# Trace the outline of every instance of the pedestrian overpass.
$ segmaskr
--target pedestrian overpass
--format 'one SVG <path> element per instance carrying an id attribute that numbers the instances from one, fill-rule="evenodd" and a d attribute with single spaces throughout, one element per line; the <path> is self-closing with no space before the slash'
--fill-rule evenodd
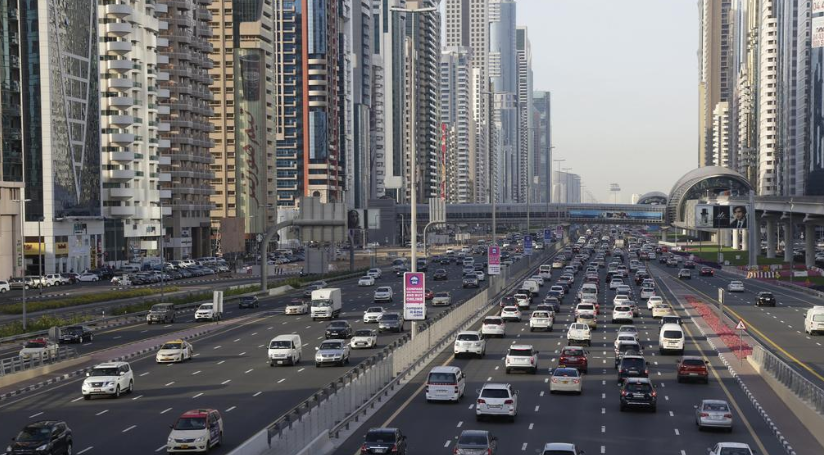
<path id="1" fill-rule="evenodd" d="M 532 226 L 542 225 L 578 223 L 597 224 L 649 225 L 663 225 L 665 221 L 666 205 L 616 204 L 539 204 L 510 203 L 494 205 L 496 222 L 499 226 L 514 225 L 526 225 L 528 220 Z M 462 224 L 471 225 L 492 223 L 492 204 L 453 204 L 446 206 L 446 224 Z M 395 205 L 395 211 L 398 221 L 409 220 L 411 205 Z M 429 222 L 429 212 L 427 204 L 419 204 L 417 210 L 417 222 L 425 224 Z"/>

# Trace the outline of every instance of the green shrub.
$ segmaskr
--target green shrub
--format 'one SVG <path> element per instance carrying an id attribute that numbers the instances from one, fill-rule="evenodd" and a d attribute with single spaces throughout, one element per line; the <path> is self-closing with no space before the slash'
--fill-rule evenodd
<path id="1" fill-rule="evenodd" d="M 33 312 L 44 311 L 102 302 L 155 295 L 162 291 L 158 288 L 150 289 L 135 289 L 111 291 L 106 291 L 65 298 L 43 301 L 27 301 L 27 312 Z M 22 314 L 22 302 L 16 302 L 11 304 L 0 306 L 0 314 Z M 169 293 L 178 291 L 178 287 L 165 287 L 164 292 Z"/>

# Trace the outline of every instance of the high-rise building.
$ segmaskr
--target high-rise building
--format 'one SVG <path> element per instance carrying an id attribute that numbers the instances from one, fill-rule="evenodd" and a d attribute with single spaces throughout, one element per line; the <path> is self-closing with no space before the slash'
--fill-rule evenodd
<path id="1" fill-rule="evenodd" d="M 730 126 L 731 130 L 730 141 L 730 167 L 748 178 L 753 186 L 757 186 L 757 145 L 758 141 L 757 118 L 758 108 L 757 104 L 758 46 L 758 25 L 760 14 L 758 7 L 758 0 L 741 0 L 734 3 L 731 11 L 733 30 L 732 38 L 733 58 L 733 77 L 735 81 L 729 103 Z"/>
<path id="2" fill-rule="evenodd" d="M 20 45 L 19 54 L 8 53 L 12 69 L 19 70 L 20 104 L 11 103 L 7 94 L 16 93 L 11 85 L 3 93 L 4 120 L 12 116 L 16 121 L 9 127 L 4 122 L 3 171 L 15 176 L 19 162 L 15 148 L 6 151 L 5 133 L 15 130 L 19 116 L 24 168 L 25 202 L 25 267 L 28 274 L 76 272 L 99 266 L 103 260 L 103 227 L 101 198 L 100 69 L 101 54 L 107 62 L 119 61 L 122 68 L 131 69 L 135 63 L 120 57 L 117 50 L 132 44 L 109 39 L 108 33 L 98 42 L 98 21 L 111 21 L 112 25 L 134 14 L 134 8 L 126 3 L 99 5 L 97 0 L 57 1 L 7 1 L 3 17 L 18 21 L 4 21 L 3 43 L 10 42 L 14 28 Z M 117 95 L 112 98 L 127 98 L 124 103 L 133 105 L 134 99 Z M 3 84 L 17 79 L 4 75 Z"/>
<path id="3" fill-rule="evenodd" d="M 717 104 L 713 114 L 713 165 L 731 168 L 730 139 L 731 135 L 729 109 L 729 104 L 726 102 L 721 102 Z"/>
<path id="4" fill-rule="evenodd" d="M 338 0 L 337 10 L 338 52 L 337 72 L 338 84 L 338 132 L 340 177 L 338 183 L 340 187 L 340 199 L 349 207 L 353 207 L 355 203 L 355 176 L 356 170 L 354 166 L 355 157 L 354 120 L 354 86 L 358 81 L 354 81 L 354 67 L 357 63 L 353 54 L 353 1 L 361 0 Z"/>
<path id="5" fill-rule="evenodd" d="M 556 203 L 564 204 L 581 203 L 581 179 L 579 175 L 574 173 L 559 171 L 553 171 L 553 189 L 552 202 Z"/>
<path id="6" fill-rule="evenodd" d="M 352 206 L 358 208 L 367 208 L 367 200 L 377 198 L 376 177 L 371 133 L 373 122 L 373 83 L 374 79 L 372 57 L 377 36 L 377 25 L 373 11 L 372 0 L 353 0 L 351 26 L 352 34 L 352 52 L 354 56 L 352 98 L 353 105 L 351 134 L 353 142 L 353 160 L 347 164 L 347 177 L 352 184 L 347 186 L 347 191 L 352 197 Z"/>
<path id="7" fill-rule="evenodd" d="M 808 173 L 806 181 L 806 195 L 824 196 L 824 46 L 817 45 L 811 48 L 810 55 L 809 93 L 808 100 L 810 105 L 808 111 L 809 124 L 808 128 L 809 158 L 807 169 Z M 819 7 L 811 11 L 810 27 L 813 29 L 824 26 L 824 8 Z"/>
<path id="8" fill-rule="evenodd" d="M 535 151 L 533 165 L 539 180 L 539 185 L 537 185 L 537 196 L 535 200 L 539 202 L 547 202 L 551 199 L 552 189 L 551 173 L 552 159 L 551 113 L 551 96 L 550 92 L 537 91 L 533 95 L 533 120 L 534 130 L 531 131 L 534 143 Z"/>
<path id="9" fill-rule="evenodd" d="M 530 199 L 535 202 L 537 185 L 535 185 L 536 169 L 534 165 L 535 154 L 533 137 L 529 132 L 533 128 L 531 115 L 532 107 L 532 62 L 531 47 L 526 27 L 517 27 L 516 34 L 518 85 L 517 94 L 518 98 L 518 158 L 516 202 L 525 202 Z"/>
<path id="10" fill-rule="evenodd" d="M 213 160 L 210 150 L 214 145 L 209 136 L 215 129 L 209 118 L 214 114 L 209 103 L 215 99 L 209 88 L 213 81 L 208 72 L 215 66 L 209 55 L 214 51 L 209 39 L 213 34 L 210 23 L 213 14 L 208 10 L 211 0 L 162 0 L 157 6 L 158 17 L 168 25 L 160 28 L 158 43 L 158 86 L 169 91 L 169 98 L 159 103 L 160 158 L 160 191 L 165 211 L 171 211 L 171 215 L 163 217 L 163 247 L 166 258 L 176 260 L 212 256 L 210 241 L 211 224 L 210 218 L 213 172 L 211 168 Z"/>
<path id="11" fill-rule="evenodd" d="M 496 196 L 503 202 L 515 202 L 518 196 L 519 144 L 518 120 L 518 74 L 516 44 L 516 4 L 514 0 L 489 0 L 490 39 L 489 44 L 489 74 L 494 91 L 493 121 L 495 128 L 494 156 L 496 161 L 494 173 L 496 174 Z"/>
<path id="12" fill-rule="evenodd" d="M 732 0 L 699 0 L 699 11 L 701 19 L 700 30 L 699 73 L 699 139 L 698 166 L 707 166 L 712 164 L 713 114 L 717 103 L 729 100 L 734 82 L 732 70 L 732 43 L 731 8 Z"/>
<path id="13" fill-rule="evenodd" d="M 758 134 L 757 191 L 759 195 L 780 195 L 778 174 L 779 118 L 778 68 L 779 34 L 775 0 L 763 0 L 761 4 L 759 38 L 758 85 Z"/>
<path id="14" fill-rule="evenodd" d="M 446 149 L 446 161 L 453 164 L 445 167 L 455 172 L 446 177 L 447 186 L 446 199 L 451 203 L 474 203 L 475 194 L 474 187 L 477 176 L 474 150 L 476 130 L 472 113 L 472 51 L 466 47 L 446 47 L 441 55 L 440 68 L 440 121 L 455 138 Z"/>

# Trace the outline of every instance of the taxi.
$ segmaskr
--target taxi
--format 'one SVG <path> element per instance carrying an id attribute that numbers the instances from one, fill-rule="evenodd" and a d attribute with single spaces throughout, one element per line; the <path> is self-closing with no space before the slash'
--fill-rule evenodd
<path id="1" fill-rule="evenodd" d="M 189 343 L 181 339 L 176 339 L 178 340 L 169 341 L 163 344 L 158 351 L 156 355 L 156 363 L 168 363 L 181 362 L 192 359 L 193 355 L 193 346 Z"/>
<path id="2" fill-rule="evenodd" d="M 208 452 L 211 448 L 222 444 L 223 438 L 224 425 L 220 413 L 214 409 L 194 409 L 186 412 L 180 416 L 171 428 L 166 447 L 168 453 L 185 452 Z"/>

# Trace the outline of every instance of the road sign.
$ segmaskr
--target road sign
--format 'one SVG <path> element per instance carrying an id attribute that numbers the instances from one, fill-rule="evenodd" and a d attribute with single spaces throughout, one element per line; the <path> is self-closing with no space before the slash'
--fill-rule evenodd
<path id="1" fill-rule="evenodd" d="M 531 235 L 527 235 L 525 236 L 524 237 L 524 254 L 528 256 L 532 254 L 533 244 Z"/>
<path id="2" fill-rule="evenodd" d="M 556 229 L 556 237 L 561 238 L 563 237 L 563 226 L 557 226 Z"/>
<path id="3" fill-rule="evenodd" d="M 736 327 L 734 328 L 737 330 L 746 330 L 746 327 L 743 321 L 744 320 L 739 320 L 739 321 Z"/>
<path id="4" fill-rule="evenodd" d="M 546 228 L 543 235 L 544 239 L 544 243 L 547 244 L 551 243 L 552 239 L 552 231 L 550 228 Z"/>
<path id="5" fill-rule="evenodd" d="M 488 269 L 487 273 L 490 275 L 499 275 L 501 270 L 500 263 L 500 249 L 499 245 L 495 244 L 491 244 L 488 248 Z"/>
<path id="6" fill-rule="evenodd" d="M 425 297 L 425 274 L 420 272 L 404 272 L 404 319 L 412 321 L 425 320 L 426 316 Z"/>

